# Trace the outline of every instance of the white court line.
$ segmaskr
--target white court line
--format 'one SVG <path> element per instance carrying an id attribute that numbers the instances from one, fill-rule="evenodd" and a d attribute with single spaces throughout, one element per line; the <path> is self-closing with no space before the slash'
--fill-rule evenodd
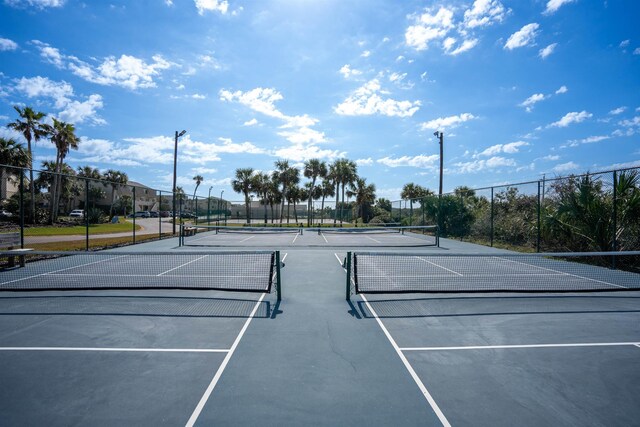
<path id="1" fill-rule="evenodd" d="M 295 235 L 293 241 L 291 242 L 292 244 L 295 243 L 295 242 L 300 234 L 299 233 L 295 233 L 297 234 Z"/>
<path id="2" fill-rule="evenodd" d="M 218 382 L 229 361 L 248 327 L 264 297 L 267 293 L 263 293 L 257 302 L 240 332 L 224 359 L 204 393 L 186 424 L 185 427 L 192 427 L 195 423 Z M 286 253 L 280 262 L 283 262 L 287 255 Z"/>
<path id="3" fill-rule="evenodd" d="M 406 369 L 407 369 L 430 406 L 444 427 L 452 427 L 442 412 L 437 404 L 402 352 L 378 316 L 374 309 L 373 309 L 364 295 L 360 294 L 361 297 L 381 328 L 403 363 Z M 343 265 L 337 253 L 334 253 L 339 263 Z"/>
<path id="4" fill-rule="evenodd" d="M 207 257 L 209 255 L 205 255 L 196 259 L 183 264 L 156 275 L 158 277 L 175 270 L 184 266 L 188 265 L 192 263 L 200 260 Z"/>
<path id="5" fill-rule="evenodd" d="M 78 351 L 101 352 L 169 352 L 171 353 L 176 352 L 199 353 L 226 353 L 231 350 L 225 349 L 193 349 L 185 348 L 181 349 L 161 348 L 105 348 L 83 347 L 0 347 L 0 351 Z"/>
<path id="6" fill-rule="evenodd" d="M 475 346 L 438 347 L 413 347 L 401 348 L 402 351 L 441 351 L 464 350 L 474 350 L 497 349 L 510 349 L 533 348 L 554 348 L 577 347 L 596 347 L 619 346 L 640 346 L 640 343 L 636 342 L 612 342 L 608 343 L 570 343 L 548 344 L 536 344 L 514 345 L 497 345 Z"/>
<path id="7" fill-rule="evenodd" d="M 402 351 L 398 346 L 380 319 L 375 311 L 371 306 L 365 296 L 361 293 L 361 297 L 383 331 L 387 338 L 394 348 L 396 352 L 414 380 L 431 407 L 444 427 L 450 427 L 450 424 L 429 392 L 404 355 Z"/>
<path id="8" fill-rule="evenodd" d="M 247 238 L 240 241 L 240 242 L 244 242 L 251 239 L 255 237 L 256 236 L 251 236 Z"/>
<path id="9" fill-rule="evenodd" d="M 548 268 L 537 266 L 533 264 L 530 264 L 519 261 L 504 258 L 496 257 L 494 258 L 503 259 L 512 262 L 525 265 L 530 266 L 541 269 L 558 273 L 564 275 L 566 275 L 582 279 L 588 280 L 607 285 L 625 289 L 629 289 L 627 287 L 599 280 L 581 276 L 556 270 Z"/>
<path id="10" fill-rule="evenodd" d="M 325 243 L 329 244 L 329 243 L 324 234 L 322 233 L 320 233 L 320 234 L 325 241 Z"/>
<path id="11" fill-rule="evenodd" d="M 190 275 L 180 274 L 179 277 L 184 278 L 234 278 L 238 277 L 251 278 L 263 278 L 265 275 L 248 275 L 244 274 L 234 275 L 221 275 L 217 274 L 213 275 Z M 55 274 L 48 274 L 52 276 L 71 277 L 103 277 L 105 276 L 93 273 L 57 273 Z M 109 277 L 157 277 L 160 275 L 150 274 L 109 274 Z M 168 276 L 174 278 L 177 276 Z"/>
<path id="12" fill-rule="evenodd" d="M 563 276 L 562 274 L 549 272 L 551 273 L 522 273 L 500 274 L 499 277 L 548 277 Z M 426 279 L 435 278 L 451 278 L 451 275 L 443 274 L 412 275 L 402 275 L 395 275 L 392 277 L 399 278 L 422 278 Z M 474 278 L 495 278 L 497 274 L 470 274 L 464 275 L 460 274 L 461 277 Z M 367 275 L 363 274 L 359 274 L 359 277 L 368 278 L 374 277 L 372 278 L 389 277 L 386 275 L 377 275 L 371 274 Z"/>
<path id="13" fill-rule="evenodd" d="M 346 269 L 344 265 L 343 266 L 343 262 L 340 258 L 337 253 L 334 253 L 334 254 L 338 261 L 346 272 Z"/>
<path id="14" fill-rule="evenodd" d="M 0 285 L 3 285 L 20 281 L 25 280 L 29 280 L 34 278 L 43 276 L 47 275 L 51 275 L 63 271 L 70 270 L 70 269 L 82 267 L 94 264 L 113 260 L 125 257 L 125 254 L 120 256 L 115 256 L 112 258 L 101 259 L 101 260 L 65 268 L 35 275 L 21 278 L 5 282 L 0 283 Z"/>
<path id="15" fill-rule="evenodd" d="M 449 269 L 427 260 L 421 257 L 415 257 L 418 259 L 422 261 L 432 265 L 450 272 L 455 274 L 461 277 L 464 277 L 463 274 L 457 272 Z"/>
<path id="16" fill-rule="evenodd" d="M 382 242 L 373 238 L 369 236 L 364 236 L 367 238 L 377 243 L 381 244 Z"/>

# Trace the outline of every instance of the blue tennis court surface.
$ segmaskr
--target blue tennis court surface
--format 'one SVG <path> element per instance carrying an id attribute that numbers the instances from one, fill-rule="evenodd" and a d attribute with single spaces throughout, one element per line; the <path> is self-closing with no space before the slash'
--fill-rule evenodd
<path id="1" fill-rule="evenodd" d="M 640 417 L 640 293 L 625 290 L 597 293 L 448 293 L 417 293 L 423 288 L 400 294 L 353 293 L 345 300 L 347 252 L 359 248 L 331 247 L 288 247 L 281 252 L 282 300 L 278 300 L 274 287 L 260 291 L 271 278 L 273 262 L 259 257 L 226 265 L 211 247 L 192 253 L 193 247 L 169 249 L 169 241 L 138 246 L 148 258 L 131 259 L 120 250 L 107 257 L 78 259 L 71 265 L 61 259 L 28 263 L 25 268 L 0 272 L 0 283 L 40 281 L 57 289 L 38 292 L 14 291 L 0 293 L 0 407 L 3 425 L 334 425 L 400 426 L 429 425 L 635 425 Z M 502 252 L 485 249 L 488 262 L 472 265 L 450 255 L 479 250 L 474 246 L 443 240 L 441 247 L 395 248 L 407 269 L 399 273 L 383 263 L 389 260 L 369 261 L 377 285 L 413 287 L 426 281 L 449 285 L 466 276 L 480 286 L 512 280 L 524 287 L 533 274 L 535 285 L 573 286 L 577 273 L 519 258 L 520 266 L 504 258 Z M 587 265 L 581 272 L 590 279 L 625 286 L 637 284 L 636 276 L 610 270 L 608 276 L 594 276 Z M 219 276 L 237 276 L 244 268 L 248 275 L 223 289 L 188 289 L 190 280 L 221 284 Z M 265 249 L 275 247 L 282 236 L 265 239 Z M 84 284 L 95 284 L 94 290 L 76 290 L 81 275 Z M 99 289 L 106 277 L 120 285 Z"/>

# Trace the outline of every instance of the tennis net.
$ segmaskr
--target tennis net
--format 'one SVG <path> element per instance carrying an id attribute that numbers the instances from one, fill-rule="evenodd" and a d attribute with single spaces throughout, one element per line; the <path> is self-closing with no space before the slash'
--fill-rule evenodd
<path id="1" fill-rule="evenodd" d="M 179 289 L 269 293 L 275 288 L 279 300 L 281 295 L 280 282 L 280 255 L 278 251 L 188 252 L 126 252 L 114 251 L 92 252 L 63 252 L 34 251 L 20 254 L 26 258 L 25 267 L 0 270 L 0 291 L 63 290 L 144 289 Z M 0 252 L 0 257 L 16 256 L 15 252 Z"/>
<path id="2" fill-rule="evenodd" d="M 190 226 L 182 226 L 180 229 L 180 245 L 189 246 L 209 246 L 219 242 L 215 235 L 234 234 L 257 235 L 279 235 L 284 234 L 289 235 L 302 234 L 302 228 L 298 227 L 255 226 L 229 226 L 207 225 L 192 225 Z"/>
<path id="3" fill-rule="evenodd" d="M 357 236 L 362 236 L 377 235 L 382 238 L 397 239 L 399 235 L 416 238 L 422 240 L 421 246 L 439 246 L 439 239 L 438 226 L 364 226 L 362 227 L 320 227 L 308 229 L 308 231 L 315 232 L 319 235 L 334 236 L 348 236 L 352 237 Z"/>
<path id="4" fill-rule="evenodd" d="M 437 254 L 390 252 L 349 252 L 345 261 L 347 272 L 347 299 L 354 293 L 463 293 L 486 292 L 579 292 L 640 290 L 640 252 L 562 253 L 523 254 L 519 253 L 499 254 Z"/>

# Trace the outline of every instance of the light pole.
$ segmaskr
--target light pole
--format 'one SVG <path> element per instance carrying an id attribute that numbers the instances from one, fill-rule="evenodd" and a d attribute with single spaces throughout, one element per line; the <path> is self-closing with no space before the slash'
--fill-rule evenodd
<path id="1" fill-rule="evenodd" d="M 210 186 L 208 194 L 208 197 L 207 202 L 208 200 L 207 207 L 207 222 L 209 226 L 210 224 L 210 204 L 211 200 L 210 199 L 211 195 L 211 191 L 213 187 L 214 186 Z"/>
<path id="2" fill-rule="evenodd" d="M 436 131 L 434 134 L 439 140 L 440 156 L 440 162 L 439 181 L 438 204 L 438 222 L 439 232 L 441 231 L 442 225 L 442 220 L 441 222 L 442 216 L 441 208 L 442 202 L 443 180 L 443 132 Z"/>
<path id="3" fill-rule="evenodd" d="M 173 190 L 172 188 L 173 193 L 172 197 L 173 209 L 173 235 L 177 234 L 176 233 L 176 191 L 177 169 L 177 158 L 178 142 L 178 138 L 182 136 L 186 133 L 186 130 L 182 130 L 181 132 L 175 131 L 174 159 L 173 168 Z"/>
<path id="4" fill-rule="evenodd" d="M 222 195 L 223 197 L 224 190 L 222 190 L 220 195 L 220 199 L 218 201 L 218 225 L 219 225 L 221 213 Z M 225 220 L 226 218 L 226 212 L 225 214 Z"/>

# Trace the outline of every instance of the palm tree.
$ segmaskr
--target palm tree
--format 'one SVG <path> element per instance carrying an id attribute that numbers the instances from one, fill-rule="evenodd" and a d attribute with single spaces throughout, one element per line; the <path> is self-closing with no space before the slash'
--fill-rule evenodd
<path id="1" fill-rule="evenodd" d="M 4 181 L 9 179 L 9 174 L 6 170 L 7 168 L 3 165 L 21 167 L 19 168 L 28 167 L 30 160 L 29 156 L 23 145 L 10 138 L 4 138 L 0 137 L 0 180 Z M 0 197 L 5 198 L 7 194 L 2 194 Z M 20 191 L 23 191 L 21 187 Z"/>
<path id="2" fill-rule="evenodd" d="M 282 195 L 279 189 L 279 183 L 277 179 L 272 176 L 269 183 L 268 187 L 268 191 L 267 195 L 269 204 L 270 205 L 272 224 L 275 222 L 274 205 L 278 205 L 279 206 L 282 200 Z"/>
<path id="3" fill-rule="evenodd" d="M 288 205 L 288 209 L 292 202 L 294 206 L 294 216 L 295 222 L 297 225 L 298 221 L 296 205 L 299 201 L 305 200 L 307 197 L 307 191 L 304 189 L 296 185 L 290 187 L 287 193 Z"/>
<path id="4" fill-rule="evenodd" d="M 235 192 L 242 193 L 244 196 L 245 205 L 247 221 L 247 224 L 250 224 L 250 193 L 253 192 L 252 183 L 253 185 L 253 178 L 254 168 L 240 168 L 235 170 L 235 178 L 232 182 L 232 188 Z"/>
<path id="5" fill-rule="evenodd" d="M 77 176 L 85 178 L 87 178 L 95 180 L 99 180 L 102 176 L 99 170 L 99 169 L 93 167 L 88 165 L 84 166 L 82 166 L 77 168 Z"/>
<path id="6" fill-rule="evenodd" d="M 196 224 L 197 222 L 197 217 L 198 213 L 197 212 L 197 203 L 196 194 L 197 190 L 200 185 L 204 180 L 204 179 L 201 175 L 197 175 L 193 177 L 193 180 L 196 181 L 196 186 L 194 190 L 193 197 L 193 198 L 195 205 L 194 212 L 193 212 L 196 216 Z"/>
<path id="7" fill-rule="evenodd" d="M 280 224 L 282 224 L 284 212 L 284 204 L 287 197 L 288 188 L 293 185 L 296 185 L 299 181 L 299 169 L 290 166 L 288 160 L 279 160 L 275 162 L 276 169 L 273 173 L 273 179 L 282 184 L 282 188 L 281 193 L 283 196 L 281 201 Z M 287 220 L 289 220 L 288 216 Z"/>
<path id="8" fill-rule="evenodd" d="M 50 223 L 54 223 L 57 218 L 61 193 L 62 189 L 61 185 L 62 179 L 62 167 L 64 160 L 70 149 L 78 149 L 78 145 L 80 140 L 75 134 L 75 125 L 61 121 L 54 118 L 53 125 L 50 129 L 50 136 L 51 142 L 56 146 L 56 159 L 55 163 L 56 167 L 54 178 L 54 182 L 53 191 L 51 195 L 51 200 Z"/>
<path id="9" fill-rule="evenodd" d="M 413 203 L 415 199 L 426 197 L 430 192 L 430 191 L 419 185 L 412 183 L 408 183 L 403 186 L 401 194 L 401 199 L 409 199 L 410 203 L 410 208 L 409 225 L 412 225 L 413 215 Z"/>
<path id="10" fill-rule="evenodd" d="M 309 160 L 304 163 L 304 177 L 312 179 L 311 185 L 308 192 L 308 225 L 310 226 L 312 222 L 312 197 L 314 193 L 315 184 L 318 177 L 323 178 L 327 175 L 327 167 L 326 163 L 314 158 Z"/>
<path id="11" fill-rule="evenodd" d="M 14 107 L 20 118 L 6 126 L 22 134 L 27 142 L 27 152 L 29 159 L 28 166 L 30 170 L 29 181 L 31 199 L 30 220 L 31 224 L 35 222 L 35 192 L 33 182 L 33 160 L 31 142 L 33 141 L 37 142 L 42 138 L 48 137 L 49 132 L 49 128 L 40 122 L 46 115 L 41 112 L 35 112 L 32 108 L 28 107 L 21 108 L 15 105 Z"/>
<path id="12" fill-rule="evenodd" d="M 113 216 L 113 211 L 115 199 L 115 195 L 117 190 L 120 186 L 126 185 L 128 181 L 128 177 L 126 173 L 117 170 L 109 169 L 103 174 L 103 179 L 108 182 L 104 185 L 111 185 L 111 196 L 109 214 L 110 220 Z"/>
<path id="13" fill-rule="evenodd" d="M 335 200 L 334 223 L 334 227 L 337 223 L 338 212 L 339 206 L 339 192 L 341 164 L 340 164 L 339 160 L 335 160 L 329 167 L 327 178 L 328 182 L 333 186 L 335 186 L 335 190 L 332 192 L 335 196 Z"/>
<path id="14" fill-rule="evenodd" d="M 322 199 L 321 204 L 321 225 L 324 221 L 324 205 L 326 197 L 334 197 L 336 193 L 334 187 L 332 180 L 327 177 L 323 179 L 321 187 L 321 195 Z"/>
<path id="15" fill-rule="evenodd" d="M 345 205 L 345 186 L 354 182 L 357 177 L 357 165 L 353 161 L 343 158 L 344 159 L 339 159 L 334 162 L 334 168 L 332 172 L 336 183 L 336 196 L 338 193 L 338 189 L 341 185 L 341 196 L 342 204 Z M 341 226 L 342 224 L 343 210 L 341 208 L 340 215 Z M 338 206 L 338 201 L 336 201 L 336 209 Z"/>
<path id="16" fill-rule="evenodd" d="M 260 199 L 260 203 L 264 206 L 264 221 L 266 226 L 268 221 L 267 208 L 267 204 L 269 204 L 269 194 L 272 187 L 272 182 L 270 177 L 267 173 L 261 172 L 257 172 L 253 177 L 253 181 L 252 186 L 253 190 Z"/>
<path id="17" fill-rule="evenodd" d="M 376 188 L 374 184 L 366 184 L 366 178 L 357 177 L 355 182 L 349 184 L 349 190 L 347 193 L 349 197 L 355 197 L 355 200 L 357 208 L 357 212 L 356 217 L 359 218 L 361 217 L 364 224 L 365 220 L 365 207 L 373 204 L 375 200 L 375 194 Z"/>

